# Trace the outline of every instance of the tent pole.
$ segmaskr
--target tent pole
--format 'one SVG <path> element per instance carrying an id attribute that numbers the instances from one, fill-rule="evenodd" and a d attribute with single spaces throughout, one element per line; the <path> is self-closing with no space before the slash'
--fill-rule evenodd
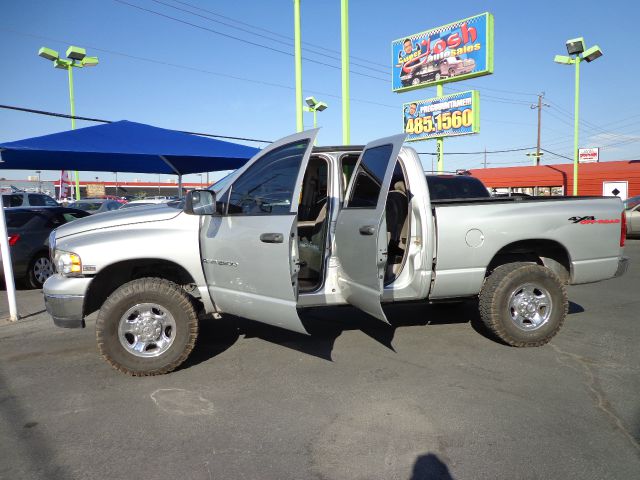
<path id="1" fill-rule="evenodd" d="M 182 180 L 182 175 L 178 175 L 178 190 L 179 190 L 178 194 L 178 198 L 182 198 L 183 197 Z"/>
<path id="2" fill-rule="evenodd" d="M 10 316 L 10 321 L 14 322 L 18 320 L 18 319 L 15 284 L 9 246 L 4 206 L 0 204 L 0 250 L 2 258 L 4 259 L 3 264 L 5 280 Z"/>

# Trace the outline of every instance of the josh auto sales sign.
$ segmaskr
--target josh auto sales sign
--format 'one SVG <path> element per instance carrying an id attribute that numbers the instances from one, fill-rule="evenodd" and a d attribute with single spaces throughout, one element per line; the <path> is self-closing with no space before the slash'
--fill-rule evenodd
<path id="1" fill-rule="evenodd" d="M 580 163 L 592 163 L 599 162 L 599 148 L 583 148 L 579 149 L 578 156 Z"/>

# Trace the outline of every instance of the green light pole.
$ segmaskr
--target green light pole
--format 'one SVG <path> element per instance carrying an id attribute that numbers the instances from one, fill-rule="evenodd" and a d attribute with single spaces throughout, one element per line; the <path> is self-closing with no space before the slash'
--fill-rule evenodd
<path id="1" fill-rule="evenodd" d="M 295 74 L 295 100 L 296 122 L 296 131 L 299 132 L 303 131 L 302 88 L 302 74 L 301 51 L 301 37 L 300 14 L 300 0 L 293 0 L 294 4 L 294 52 Z"/>
<path id="2" fill-rule="evenodd" d="M 578 196 L 578 190 L 579 140 L 579 90 L 580 64 L 583 60 L 589 63 L 603 55 L 602 50 L 596 45 L 586 50 L 583 37 L 567 40 L 566 45 L 569 56 L 560 55 L 556 55 L 554 59 L 556 63 L 568 65 L 575 64 L 575 83 L 574 118 L 574 157 L 573 180 L 573 196 Z"/>
<path id="3" fill-rule="evenodd" d="M 40 48 L 38 55 L 45 59 L 53 62 L 55 68 L 67 70 L 68 74 L 69 92 L 71 115 L 71 129 L 75 130 L 75 108 L 73 84 L 73 68 L 92 67 L 98 65 L 98 57 L 86 57 L 86 50 L 80 47 L 70 46 L 66 52 L 66 59 L 62 59 L 57 51 L 44 47 Z M 79 179 L 79 174 L 77 170 L 75 172 L 75 188 L 76 200 L 80 200 Z"/>
<path id="4" fill-rule="evenodd" d="M 343 135 L 343 145 L 350 145 L 350 95 L 349 72 L 349 32 L 348 9 L 348 0 L 341 0 L 341 34 L 342 86 L 342 113 Z"/>

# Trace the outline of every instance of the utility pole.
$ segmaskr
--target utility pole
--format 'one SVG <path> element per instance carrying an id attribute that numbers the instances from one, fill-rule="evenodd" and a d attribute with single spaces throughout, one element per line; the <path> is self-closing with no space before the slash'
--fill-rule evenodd
<path id="1" fill-rule="evenodd" d="M 535 166 L 539 166 L 541 154 L 540 149 L 541 151 L 541 122 L 542 118 L 541 114 L 543 106 L 549 107 L 549 105 L 541 102 L 545 94 L 544 91 L 538 95 L 538 100 L 537 105 L 531 105 L 530 109 L 537 109 L 538 111 L 537 139 L 537 145 L 535 157 Z"/>

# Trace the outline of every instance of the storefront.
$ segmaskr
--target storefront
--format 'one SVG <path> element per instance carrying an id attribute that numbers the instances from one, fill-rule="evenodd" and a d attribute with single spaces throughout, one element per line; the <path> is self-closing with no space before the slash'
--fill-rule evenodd
<path id="1" fill-rule="evenodd" d="M 499 193 L 525 193 L 531 195 L 570 195 L 573 188 L 573 164 L 558 164 L 536 166 L 477 169 L 471 170 L 471 174 L 481 180 L 492 191 Z M 578 191 L 579 195 L 595 195 L 618 196 L 624 200 L 629 197 L 640 195 L 640 160 L 619 161 L 579 164 Z"/>

